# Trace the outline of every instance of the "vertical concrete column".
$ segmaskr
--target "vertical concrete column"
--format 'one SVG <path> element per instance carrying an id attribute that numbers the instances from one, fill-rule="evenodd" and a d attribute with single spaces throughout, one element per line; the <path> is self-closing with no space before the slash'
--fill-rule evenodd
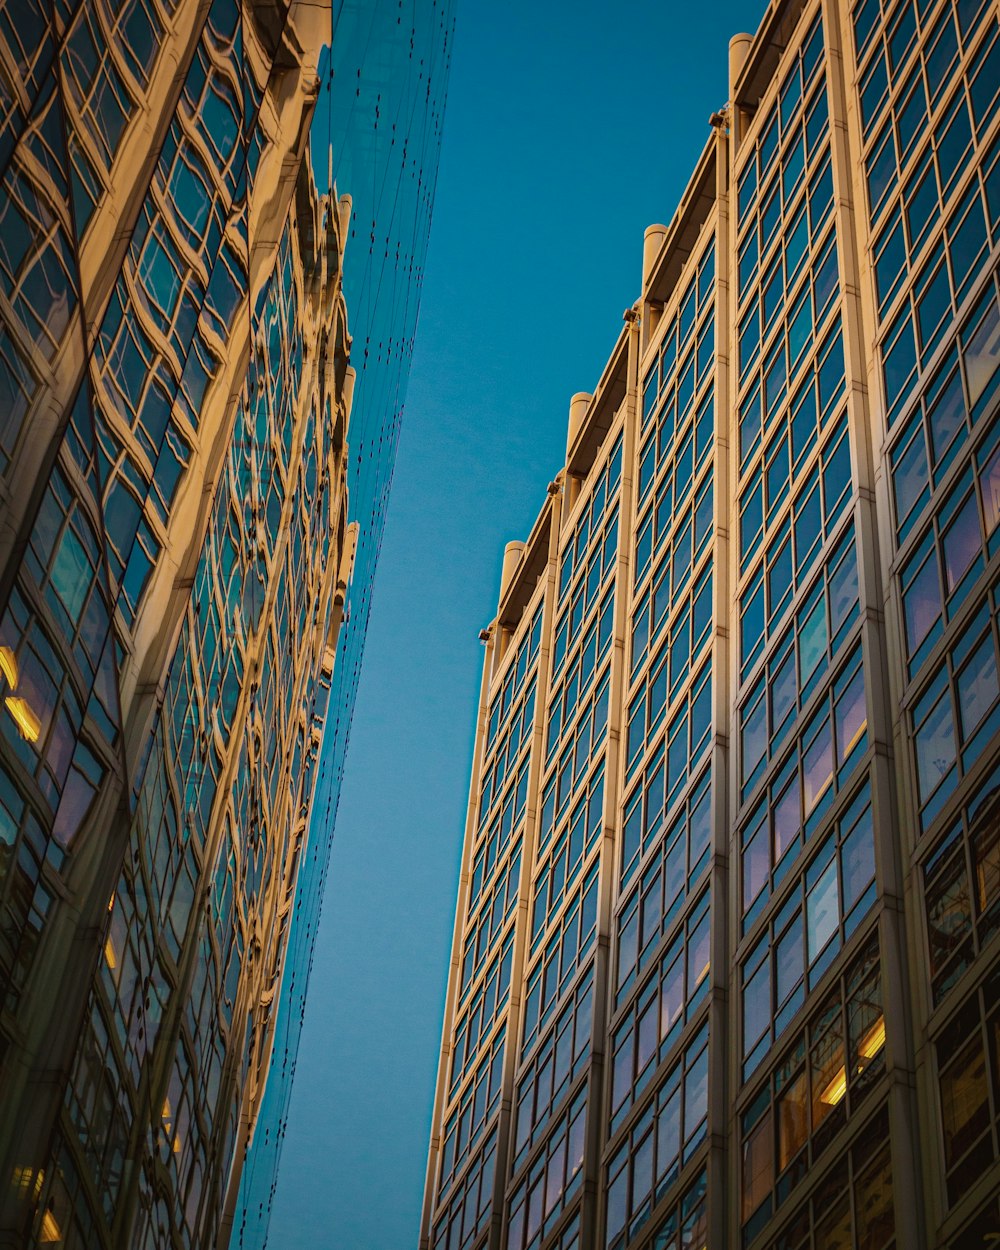
<path id="1" fill-rule="evenodd" d="M 729 42 L 729 92 L 730 102 L 734 101 L 736 85 L 746 61 L 753 38 L 749 33 L 742 32 L 734 35 Z"/>
<path id="2" fill-rule="evenodd" d="M 567 434 L 566 457 L 568 462 L 570 452 L 578 434 L 584 423 L 592 397 L 591 393 L 579 392 L 573 395 L 570 401 Z"/>
<path id="3" fill-rule="evenodd" d="M 558 588 L 557 577 L 563 495 L 550 493 L 543 507 L 542 518 L 547 514 L 547 562 L 542 576 L 542 624 L 537 663 L 534 714 L 532 722 L 518 892 L 507 1017 L 504 1029 L 506 1038 L 503 1065 L 490 1238 L 487 1250 L 500 1250 L 508 1243 L 507 1207 L 517 1109 L 516 1099 L 517 1077 L 520 1061 L 521 1009 L 525 994 L 525 971 L 531 957 L 530 945 L 532 913 L 531 885 L 535 864 L 544 767 L 544 729 L 552 671 L 552 656 Z M 514 542 L 506 545 L 504 556 L 504 591 L 515 573 L 527 544 Z M 530 622 L 534 591 L 523 615 Z M 488 701 L 483 712 L 488 715 Z"/>
<path id="4" fill-rule="evenodd" d="M 730 139 L 722 127 L 715 130 L 715 192 L 718 216 L 716 227 L 715 358 L 714 497 L 714 566 L 712 676 L 713 682 L 711 903 L 709 1075 L 708 1244 L 712 1247 L 730 1245 L 730 1213 L 738 1210 L 737 1151 L 733 1150 L 732 1095 L 737 1088 L 731 1070 L 736 1047 L 731 1040 L 738 1036 L 738 994 L 730 991 L 733 942 L 729 934 L 738 933 L 737 902 L 731 886 L 730 857 L 739 853 L 730 846 L 736 807 L 730 796 L 739 792 L 730 780 L 732 707 L 736 689 L 731 674 L 738 669 L 731 657 L 732 640 L 738 637 L 738 621 L 730 626 L 731 593 L 737 569 L 730 570 L 731 495 L 737 476 L 738 437 L 730 437 L 732 403 L 729 370 L 729 347 L 736 306 L 730 302 L 729 276 L 736 259 L 736 222 L 729 201 L 729 188 L 736 183 L 730 175 Z"/>
<path id="5" fill-rule="evenodd" d="M 512 541 L 506 544 L 504 551 L 498 602 L 502 600 L 508 589 L 525 550 L 525 543 L 521 541 Z"/>
<path id="6" fill-rule="evenodd" d="M 642 289 L 644 296 L 646 291 L 653 268 L 668 232 L 668 227 L 661 224 L 654 224 L 647 227 L 644 233 L 642 267 Z"/>
<path id="7" fill-rule="evenodd" d="M 494 668 L 495 651 L 499 644 L 499 625 L 495 622 L 479 635 L 485 646 L 475 736 L 475 744 L 468 797 L 461 868 L 455 914 L 437 1078 L 433 1108 L 419 1246 L 423 1250 L 430 1245 L 431 1223 L 439 1155 L 443 1142 L 441 1130 L 446 1103 L 452 1048 L 452 1035 L 460 988 L 462 934 L 472 875 L 472 860 L 478 811 L 482 756 L 481 744 L 485 739 L 489 710 L 490 679 Z"/>
<path id="8" fill-rule="evenodd" d="M 570 401 L 567 434 L 566 459 L 568 465 L 571 450 L 584 423 L 593 397 L 590 393 L 578 392 L 572 396 Z M 578 497 L 582 484 L 580 479 L 569 472 L 567 466 L 564 504 L 561 515 L 564 521 L 572 511 Z"/>
<path id="9" fill-rule="evenodd" d="M 634 318 L 629 324 L 627 369 L 622 442 L 617 559 L 615 573 L 616 588 L 609 690 L 608 720 L 597 923 L 597 951 L 595 963 L 592 1059 L 592 1105 L 602 1112 L 589 1118 L 585 1166 L 586 1186 L 593 1195 L 590 1211 L 595 1231 L 606 1226 L 606 1194 L 604 1190 L 602 1159 L 608 1140 L 608 1124 L 602 1110 L 607 1106 L 611 1074 L 609 1026 L 613 1013 L 613 962 L 621 809 L 626 763 L 627 691 L 630 648 L 631 586 L 631 537 L 636 524 L 635 471 L 639 433 L 639 326 Z M 593 1241 L 581 1243 L 587 1249 L 605 1244 L 598 1232 Z M 588 1217 L 588 1207 L 584 1205 L 584 1219 Z"/>

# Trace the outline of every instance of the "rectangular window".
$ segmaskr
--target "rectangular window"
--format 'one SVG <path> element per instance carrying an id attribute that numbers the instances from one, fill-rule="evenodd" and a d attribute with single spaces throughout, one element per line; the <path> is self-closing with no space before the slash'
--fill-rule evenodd
<path id="1" fill-rule="evenodd" d="M 1000 979 L 995 971 L 984 984 L 977 988 L 935 1040 L 948 1204 L 954 1206 L 1000 1156 L 998 1137 L 1000 1130 L 1000 1076 L 995 1059 L 1000 1035 Z"/>
<path id="2" fill-rule="evenodd" d="M 685 1023 L 693 1018 L 709 988 L 709 923 L 710 901 L 706 892 L 689 911 L 656 968 L 615 1028 L 612 1037 L 611 1128 L 613 1132 L 677 1042 Z M 620 1004 L 627 995 L 620 982 L 615 1004 Z"/>
<path id="3" fill-rule="evenodd" d="M 741 1221 L 746 1246 L 818 1162 L 833 1137 L 859 1107 L 884 1070 L 885 1021 L 882 1012 L 881 977 L 878 938 L 874 935 L 789 1046 L 741 1117 L 743 1143 Z"/>
<path id="4" fill-rule="evenodd" d="M 675 1184 L 682 1166 L 689 1161 L 705 1138 L 707 1114 L 708 1030 L 707 1023 L 689 1044 L 680 1060 L 667 1075 L 647 1109 L 629 1131 L 608 1165 L 606 1243 L 610 1250 L 620 1250 L 648 1221 L 653 1208 Z"/>
<path id="5" fill-rule="evenodd" d="M 542 1237 L 552 1230 L 561 1212 L 567 1208 L 579 1192 L 582 1184 L 586 1136 L 587 1104 L 587 1089 L 586 1085 L 552 1131 L 542 1151 L 532 1164 L 526 1177 L 514 1192 L 511 1200 L 506 1244 L 512 1250 L 528 1250 L 541 1244 Z"/>
<path id="6" fill-rule="evenodd" d="M 510 1173 L 516 1173 L 527 1152 L 541 1136 L 575 1079 L 584 1069 L 590 1056 L 593 1013 L 593 973 L 592 969 L 576 987 L 574 993 L 560 1013 L 517 1088 L 514 1158 Z"/>
<path id="7" fill-rule="evenodd" d="M 873 819 L 869 783 L 866 779 L 756 943 L 742 962 L 744 1079 L 752 1073 L 804 1001 L 805 989 L 815 984 L 874 903 L 876 894 Z M 744 850 L 744 884 L 751 869 L 763 875 L 754 841 L 768 834 L 772 814 L 764 806 L 756 813 L 750 855 Z M 767 889 L 744 917 L 744 932 L 749 928 L 748 920 L 761 912 Z M 781 879 L 795 858 L 791 854 L 787 865 L 780 862 L 772 880 Z"/>

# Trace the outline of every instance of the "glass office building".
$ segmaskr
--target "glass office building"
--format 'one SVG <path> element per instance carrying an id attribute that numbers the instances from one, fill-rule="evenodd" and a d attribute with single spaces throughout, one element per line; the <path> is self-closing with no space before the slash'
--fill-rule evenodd
<path id="1" fill-rule="evenodd" d="M 390 143 L 332 123 L 331 83 L 345 8 L 296 0 L 28 0 L 0 9 L 0 903 L 0 1246 L 226 1247 L 252 1223 L 242 1180 L 247 1159 L 272 1177 L 299 1029 L 287 1017 L 304 999 L 373 571 L 405 379 L 436 167 L 451 10 L 417 7 L 407 34 L 432 46 L 418 97 L 402 61 L 369 40 L 370 76 L 409 105 L 395 116 L 402 136 L 417 135 L 404 161 L 373 163 Z M 361 188 L 362 224 L 345 178 L 367 170 L 392 206 L 396 183 L 412 177 L 424 194 L 404 226 Z M 387 326 L 408 348 L 350 366 L 354 326 Z M 396 241 L 393 300 L 374 299 L 384 232 Z M 266 1236 L 267 1205 L 255 1198 L 251 1241 Z M 368 294 L 356 324 L 348 306 Z"/>
<path id="2" fill-rule="evenodd" d="M 730 42 L 730 102 L 710 119 L 711 135 L 671 223 L 645 232 L 641 290 L 593 393 L 572 397 L 566 455 L 527 541 L 506 548 L 497 614 L 488 630 L 421 1238 L 426 1250 L 891 1250 L 985 1250 L 1000 1239 L 1000 77 L 1000 11 L 993 0 L 774 0 L 757 32 Z"/>

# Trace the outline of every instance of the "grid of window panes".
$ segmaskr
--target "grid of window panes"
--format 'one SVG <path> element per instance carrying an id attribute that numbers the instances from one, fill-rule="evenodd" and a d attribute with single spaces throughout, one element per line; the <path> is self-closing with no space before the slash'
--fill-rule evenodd
<path id="1" fill-rule="evenodd" d="M 21 321 L 5 315 L 0 390 L 11 397 L 0 434 L 3 471 L 23 449 L 23 418 L 44 388 L 67 408 L 65 434 L 49 440 L 56 456 L 0 627 L 0 665 L 6 694 L 0 791 L 0 960 L 8 964 L 3 1007 L 12 1020 L 57 898 L 72 889 L 91 847 L 84 831 L 102 809 L 101 840 L 120 841 L 126 864 L 101 918 L 106 925 L 95 981 L 80 986 L 80 1032 L 61 1041 L 71 1072 L 47 1161 L 26 1153 L 24 1199 L 35 1209 L 34 1236 L 66 1246 L 215 1242 L 244 1089 L 267 1074 L 270 1009 L 258 1001 L 283 959 L 288 910 L 330 688 L 324 648 L 332 607 L 332 535 L 344 531 L 342 470 L 329 403 L 302 403 L 301 257 L 287 217 L 271 273 L 247 317 L 247 212 L 258 164 L 279 135 L 257 131 L 268 65 L 261 48 L 244 44 L 246 13 L 230 0 L 178 16 L 153 0 L 128 0 L 115 15 L 103 5 L 64 6 L 60 47 L 65 114 L 60 120 L 49 18 L 30 3 L 0 18 L 0 35 L 24 79 L 3 114 L 4 165 L 19 142 L 3 191 L 2 294 Z M 163 680 L 163 704 L 127 777 L 119 717 L 119 674 L 144 661 L 130 638 L 169 531 L 194 448 L 207 432 L 218 444 L 207 536 L 186 603 L 177 595 L 178 639 Z M 91 361 L 71 343 L 77 302 L 74 249 L 86 259 L 87 227 L 112 191 L 131 120 L 141 114 L 144 126 L 162 126 L 163 145 L 143 180 L 119 187 L 114 219 L 129 240 L 90 311 L 95 327 Z M 237 333 L 256 338 L 228 447 L 198 423 Z M 143 99 L 166 39 L 177 40 L 186 28 L 177 111 L 165 114 Z M 257 923 L 272 936 L 267 952 L 247 961 Z M 317 207 L 312 186 L 299 199 L 300 215 Z M 121 789 L 121 829 L 106 826 Z M 123 188 L 139 214 L 132 230 Z M 232 791 L 218 792 L 232 760 Z"/>
<path id="2" fill-rule="evenodd" d="M 273 375 L 266 349 L 269 321 L 294 294 L 284 286 L 291 269 L 279 262 L 263 307 L 260 335 L 166 689 L 164 708 L 137 792 L 125 870 L 111 899 L 102 959 L 65 1103 L 61 1158 L 75 1162 L 51 1168 L 40 1218 L 68 1224 L 84 1202 L 81 1178 L 87 1175 L 104 1208 L 90 1213 L 92 1238 L 109 1239 L 127 1155 L 142 1160 L 137 1228 L 173 1228 L 186 1245 L 214 1239 L 219 1215 L 216 1172 L 228 1173 L 246 1077 L 265 1066 L 266 1014 L 255 1010 L 254 961 L 246 962 L 255 909 L 264 928 L 281 927 L 277 912 L 263 912 L 268 882 L 288 872 L 283 831 L 307 810 L 329 684 L 317 678 L 332 601 L 332 582 L 307 554 L 322 549 L 332 522 L 328 461 L 332 429 L 316 418 L 317 404 L 302 414 L 300 448 L 283 473 L 273 532 L 262 549 L 257 528 L 248 526 L 242 503 L 266 460 L 274 429 L 252 417 L 260 376 Z M 135 1114 L 155 1056 L 172 1055 L 153 1126 L 145 1132 Z M 166 1158 L 176 1198 L 167 1213 L 149 1185 L 157 1155 Z M 176 1005 L 182 956 L 194 943 L 199 953 L 191 996 Z M 203 938 L 194 902 L 207 884 L 211 921 Z M 229 801 L 217 791 L 228 758 L 237 757 Z M 197 724 L 214 726 L 203 748 L 193 741 Z M 254 741 L 258 720 L 270 726 L 267 747 Z M 283 413 L 290 445 L 296 421 L 291 408 Z M 318 636 L 304 626 L 318 612 L 322 619 Z M 265 958 L 272 977 L 280 943 Z M 322 473 L 323 490 L 311 489 Z"/>
<path id="3" fill-rule="evenodd" d="M 509 1035 L 508 1015 L 515 942 L 515 925 L 524 851 L 524 820 L 531 746 L 538 714 L 539 659 L 544 605 L 540 588 L 496 661 L 487 705 L 475 834 L 471 852 L 471 878 L 461 929 L 462 962 L 458 976 L 439 1169 L 435 1181 L 435 1209 L 448 1208 L 441 1235 L 447 1227 L 479 1228 L 479 1203 L 490 1203 L 493 1193 L 476 1178 L 484 1168 L 493 1168 L 495 1155 L 478 1149 L 488 1133 L 494 1134 Z"/>
<path id="4" fill-rule="evenodd" d="M 997 534 L 1000 467 L 998 272 L 990 258 L 1000 237 L 1000 23 L 995 5 L 978 2 L 882 5 L 868 0 L 853 12 L 876 304 L 892 514 L 891 551 L 901 610 L 902 690 L 914 819 L 908 837 L 919 843 L 931 1003 L 946 1007 L 951 1020 L 935 1030 L 940 1140 L 927 1142 L 930 1155 L 941 1153 L 948 1207 L 954 1207 L 996 1159 L 996 1102 L 979 1032 L 983 1027 L 979 996 L 990 1002 L 990 972 L 979 972 L 979 986 L 959 1004 L 951 991 L 970 967 L 995 965 L 996 855 L 995 773 L 998 729 Z"/>
<path id="5" fill-rule="evenodd" d="M 510 1156 L 507 1210 L 507 1245 L 534 1250 L 545 1240 L 556 1245 L 575 1238 L 583 1179 L 588 1113 L 593 1116 L 594 1087 L 587 1084 L 595 1010 L 597 912 L 605 797 L 613 622 L 620 541 L 620 485 L 622 473 L 622 434 L 611 433 L 581 488 L 560 544 L 552 662 L 541 774 L 541 804 L 530 886 L 530 905 L 515 1094 L 514 1140 Z"/>
<path id="6" fill-rule="evenodd" d="M 737 843 L 733 984 L 742 1132 L 739 1223 L 743 1245 L 758 1237 L 854 1104 L 854 1074 L 881 1072 L 885 1031 L 879 1006 L 865 1026 L 864 1060 L 843 1058 L 862 1013 L 854 1004 L 878 995 L 880 967 L 873 911 L 876 898 L 874 805 L 855 510 L 829 112 L 831 108 L 822 15 L 806 12 L 737 157 L 737 305 L 736 400 L 739 437 L 736 506 L 738 632 L 734 640 Z M 787 1038 L 794 1021 L 800 1029 L 795 1041 Z M 815 996 L 826 985 L 824 1006 Z"/>
<path id="7" fill-rule="evenodd" d="M 644 377 L 637 459 L 630 628 L 625 691 L 625 750 L 620 835 L 616 849 L 605 1092 L 608 1111 L 601 1177 L 607 1199 L 603 1245 L 620 1247 L 647 1232 L 654 1213 L 661 1222 L 660 1238 L 677 1237 L 679 1218 L 693 1230 L 704 1211 L 704 1180 L 697 1198 L 680 1196 L 702 1157 L 707 1111 L 708 1028 L 703 1009 L 709 984 L 710 899 L 706 881 L 710 835 L 715 479 L 716 217 L 710 214 L 661 314 Z"/>
<path id="8" fill-rule="evenodd" d="M 994 6 L 988 3 L 901 4 L 881 13 L 877 0 L 866 0 L 853 12 L 871 235 L 871 255 L 875 277 L 887 424 L 895 422 L 919 378 L 925 385 L 944 340 L 952 337 L 955 316 L 979 278 L 997 228 L 1000 200 L 995 178 L 989 175 L 998 155 L 995 120 L 1000 100 L 1000 24 Z"/>

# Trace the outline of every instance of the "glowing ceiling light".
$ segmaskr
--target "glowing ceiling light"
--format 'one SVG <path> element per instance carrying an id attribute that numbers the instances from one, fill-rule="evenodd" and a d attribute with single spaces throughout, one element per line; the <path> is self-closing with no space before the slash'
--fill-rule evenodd
<path id="1" fill-rule="evenodd" d="M 883 1047 L 885 1042 L 885 1025 L 884 1016 L 880 1016 L 873 1026 L 864 1034 L 859 1043 L 858 1050 L 860 1056 L 867 1061 L 873 1059 Z"/>
<path id="2" fill-rule="evenodd" d="M 40 1231 L 39 1240 L 40 1244 L 60 1243 L 62 1239 L 61 1230 L 51 1209 L 47 1208 L 43 1215 Z"/>
<path id="3" fill-rule="evenodd" d="M 820 1094 L 820 1101 L 829 1106 L 836 1106 L 842 1099 L 846 1092 L 847 1084 L 846 1069 L 842 1066 Z"/>
<path id="4" fill-rule="evenodd" d="M 2 645 L 0 649 L 0 671 L 12 688 L 16 687 L 18 680 L 18 670 L 16 658 L 10 646 Z"/>
<path id="5" fill-rule="evenodd" d="M 8 696 L 5 701 L 5 705 L 15 722 L 22 737 L 31 742 L 37 741 L 40 733 L 41 725 L 39 718 L 23 698 Z"/>
<path id="6" fill-rule="evenodd" d="M 44 1169 L 40 1169 L 36 1172 L 30 1167 L 17 1167 L 13 1169 L 12 1183 L 15 1188 L 19 1188 L 26 1192 L 32 1188 L 32 1181 L 34 1181 L 33 1190 L 33 1196 L 36 1202 L 40 1195 L 44 1180 Z"/>

